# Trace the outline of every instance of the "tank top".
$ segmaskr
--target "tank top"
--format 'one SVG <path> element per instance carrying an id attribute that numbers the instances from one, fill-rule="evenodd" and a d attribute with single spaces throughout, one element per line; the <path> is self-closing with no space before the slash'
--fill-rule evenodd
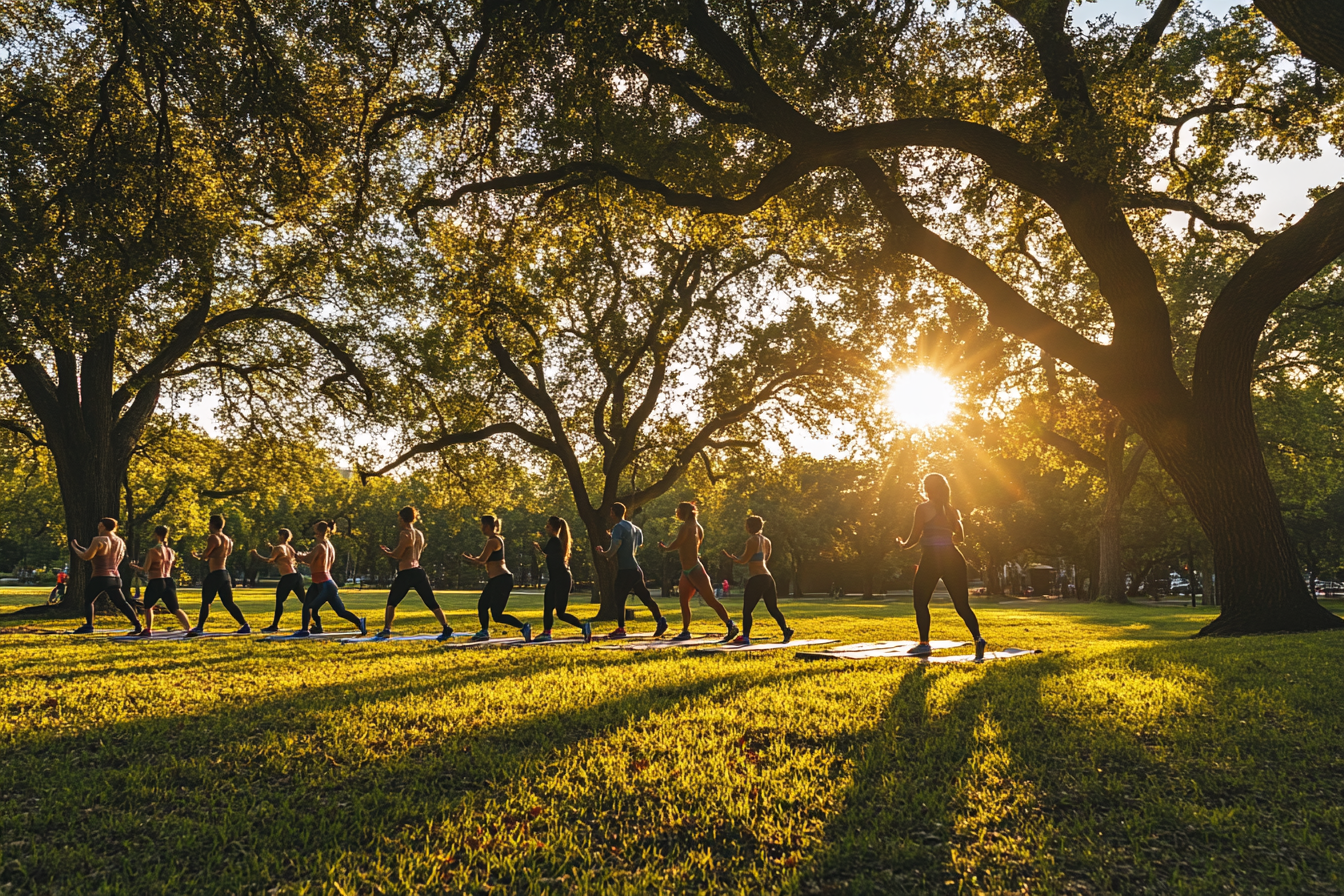
<path id="1" fill-rule="evenodd" d="M 548 574 L 552 577 L 563 576 L 567 570 L 564 554 L 564 548 L 559 538 L 555 536 L 551 536 L 542 550 L 545 555 Z"/>
<path id="2" fill-rule="evenodd" d="M 947 518 L 947 507 L 945 506 L 940 510 L 938 515 L 929 520 L 925 525 L 920 539 L 922 547 L 936 547 L 951 546 L 953 542 L 953 536 L 952 527 Z M 942 525 L 936 525 L 935 521 L 942 518 Z"/>
<path id="3" fill-rule="evenodd" d="M 94 577 L 119 577 L 118 568 L 125 554 L 125 542 L 115 535 L 107 535 L 110 550 L 96 555 L 92 561 L 93 568 L 92 573 Z"/>
<path id="4" fill-rule="evenodd" d="M 500 548 L 497 549 L 490 554 L 487 562 L 504 562 L 505 558 L 504 549 L 504 543 L 502 538 L 498 536 L 494 536 L 500 540 Z"/>

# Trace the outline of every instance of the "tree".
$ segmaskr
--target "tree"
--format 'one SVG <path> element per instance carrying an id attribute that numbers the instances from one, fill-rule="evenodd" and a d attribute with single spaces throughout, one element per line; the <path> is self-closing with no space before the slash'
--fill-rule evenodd
<path id="1" fill-rule="evenodd" d="M 1182 490 L 1212 545 L 1223 608 L 1207 635 L 1344 626 L 1307 593 L 1260 450 L 1252 413 L 1251 385 L 1257 341 L 1273 311 L 1344 251 L 1344 188 L 1323 191 L 1309 212 L 1271 235 L 1242 221 L 1249 207 L 1229 152 L 1243 142 L 1270 156 L 1314 154 L 1318 136 L 1337 127 L 1344 81 L 1328 67 L 1310 70 L 1262 19 L 1242 9 L 1220 24 L 1164 0 L 1140 29 L 1104 23 L 1096 33 L 1082 35 L 1070 24 L 1068 0 L 1001 0 L 953 14 L 923 13 L 916 4 L 842 2 L 798 9 L 787 3 L 685 3 L 608 5 L 563 18 L 548 4 L 532 44 L 534 89 L 515 98 L 504 127 L 521 137 L 486 179 L 446 186 L 439 200 L 450 204 L 469 194 L 544 187 L 548 195 L 599 178 L 656 194 L 669 204 L 719 215 L 748 216 L 761 212 L 804 218 L 826 203 L 866 203 L 874 216 L 862 233 L 883 242 L 882 264 L 891 272 L 910 275 L 914 259 L 978 295 L 992 322 L 1085 375 L 1134 428 Z M 1195 357 L 1184 379 L 1172 362 L 1172 318 L 1151 257 L 1169 211 L 1217 232 L 1239 262 L 1199 323 Z M 1032 275 L 993 250 L 1009 244 L 1053 248 L 1046 261 L 1071 265 L 1071 282 L 1095 284 L 1111 324 L 1100 333 L 1075 329 L 1047 310 L 1068 298 L 1037 295 Z M 1267 13 L 1310 9 L 1312 25 L 1338 21 L 1330 1 L 1265 3 Z M 1182 152 L 1179 136 L 1193 122 L 1194 146 Z M 1320 46 L 1302 31 L 1304 53 Z"/>
<path id="2" fill-rule="evenodd" d="M 800 298 L 780 295 L 781 309 L 767 308 L 771 284 L 790 285 L 771 254 L 754 252 L 738 226 L 713 226 L 620 189 L 570 193 L 542 205 L 533 213 L 501 224 L 487 206 L 477 222 L 445 217 L 424 226 L 440 278 L 417 310 L 405 310 L 419 334 L 409 352 L 400 333 L 394 335 L 405 415 L 420 426 L 416 442 L 390 462 L 361 476 L 382 476 L 415 457 L 501 437 L 525 446 L 563 472 L 591 549 L 608 544 L 609 509 L 619 501 L 633 513 L 668 490 L 698 461 L 713 475 L 713 452 L 758 447 L 785 401 L 804 423 L 839 411 L 842 384 L 859 370 L 853 347 L 872 337 L 868 329 L 845 341 L 837 324 Z M 612 564 L 593 552 L 602 605 L 599 618 L 614 618 Z"/>

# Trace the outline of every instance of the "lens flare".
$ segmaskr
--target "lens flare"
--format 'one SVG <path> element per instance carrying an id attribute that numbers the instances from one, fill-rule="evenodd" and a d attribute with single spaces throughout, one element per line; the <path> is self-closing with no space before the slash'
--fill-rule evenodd
<path id="1" fill-rule="evenodd" d="M 922 367 L 910 369 L 897 375 L 891 382 L 886 399 L 887 407 L 894 418 L 900 423 L 911 428 L 930 429 L 948 422 L 958 400 L 957 390 L 947 379 L 931 369 Z"/>

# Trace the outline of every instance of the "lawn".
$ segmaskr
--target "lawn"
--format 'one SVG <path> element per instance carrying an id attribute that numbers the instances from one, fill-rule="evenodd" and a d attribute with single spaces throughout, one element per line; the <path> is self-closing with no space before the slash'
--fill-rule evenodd
<path id="1" fill-rule="evenodd" d="M 60 636 L 0 634 L 0 893 L 946 893 L 1341 893 L 1344 889 L 1344 709 L 1337 695 L 1344 633 L 1191 641 L 1209 610 L 1040 604 L 1011 606 L 976 601 L 991 647 L 1039 647 L 1041 655 L 982 665 L 924 666 L 909 660 L 806 664 L 785 653 L 700 658 L 680 651 L 625 653 L 575 646 L 448 652 L 425 643 L 345 647 L 330 643 L 270 644 L 248 639 L 130 645 Z M 800 637 L 833 636 L 852 641 L 908 637 L 914 632 L 910 604 L 808 601 L 783 605 Z M 433 621 L 413 596 L 402 606 L 398 629 L 432 631 Z M 946 602 L 935 606 L 934 637 L 960 637 L 958 618 Z M 255 625 L 269 621 L 263 592 L 245 592 L 242 606 Z M 351 592 L 350 605 L 379 620 L 383 594 Z M 474 594 L 445 600 L 464 629 L 474 620 Z M 538 621 L 540 596 L 525 593 L 510 609 Z M 775 638 L 774 626 L 761 610 L 756 635 Z M 226 629 L 228 617 L 217 607 L 211 628 Z M 9 592 L 0 608 L 30 601 Z"/>

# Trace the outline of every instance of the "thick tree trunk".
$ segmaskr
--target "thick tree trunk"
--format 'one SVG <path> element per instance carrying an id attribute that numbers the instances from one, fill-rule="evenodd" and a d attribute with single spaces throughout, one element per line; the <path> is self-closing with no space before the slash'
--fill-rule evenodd
<path id="1" fill-rule="evenodd" d="M 67 535 L 86 547 L 97 534 L 97 521 L 104 517 L 118 518 L 120 514 L 120 497 L 118 485 L 125 477 L 125 466 L 119 468 L 109 444 L 82 458 L 69 448 L 64 439 L 51 437 L 48 431 L 48 442 L 51 447 L 64 509 Z M 69 552 L 70 577 L 64 597 L 60 603 L 60 615 L 74 617 L 83 613 L 85 588 L 90 577 L 90 564 Z M 127 564 L 123 563 L 123 576 L 127 571 Z"/>
<path id="2" fill-rule="evenodd" d="M 593 620 L 600 621 L 619 621 L 620 614 L 615 606 L 615 584 L 616 568 L 615 559 L 597 552 L 597 547 L 601 546 L 605 549 L 610 540 L 606 527 L 598 523 L 595 514 L 591 520 L 585 516 L 584 523 L 588 537 L 594 578 L 599 600 L 599 610 Z"/>
<path id="3" fill-rule="evenodd" d="M 1099 546 L 1099 561 L 1097 573 L 1096 592 L 1097 599 L 1105 602 L 1128 603 L 1125 586 L 1121 553 L 1120 516 L 1119 509 L 1109 494 L 1105 509 L 1097 527 Z"/>

